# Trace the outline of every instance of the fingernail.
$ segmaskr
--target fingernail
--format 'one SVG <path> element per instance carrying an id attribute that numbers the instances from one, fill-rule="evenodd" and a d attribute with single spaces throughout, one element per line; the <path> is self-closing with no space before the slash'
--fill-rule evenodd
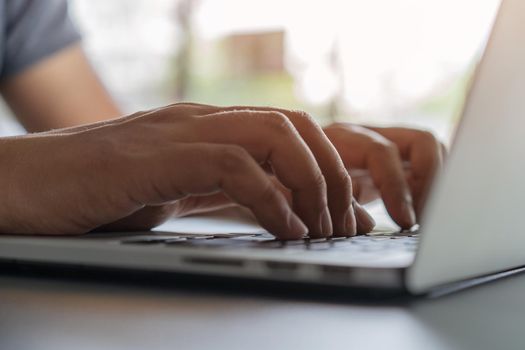
<path id="1" fill-rule="evenodd" d="M 333 234 L 333 230 L 332 225 L 330 214 L 328 207 L 325 207 L 321 217 L 321 234 L 324 236 L 330 236 Z"/>
<path id="2" fill-rule="evenodd" d="M 351 205 L 348 209 L 345 215 L 345 221 L 346 235 L 350 236 L 354 236 L 356 233 L 356 218 L 354 212 L 353 206 Z"/>
<path id="3" fill-rule="evenodd" d="M 304 235 L 308 234 L 308 228 L 295 213 L 291 212 L 290 213 L 288 220 L 288 226 L 290 230 L 291 235 L 295 238 L 299 238 L 304 236 Z"/>

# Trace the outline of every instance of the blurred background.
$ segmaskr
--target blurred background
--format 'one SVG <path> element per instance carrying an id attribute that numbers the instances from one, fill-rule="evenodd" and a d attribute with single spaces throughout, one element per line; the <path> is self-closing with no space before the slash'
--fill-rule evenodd
<path id="1" fill-rule="evenodd" d="M 84 46 L 94 66 L 111 93 L 126 113 L 179 101 L 188 101 L 224 105 L 236 104 L 269 105 L 307 110 L 323 125 L 338 120 L 378 125 L 393 124 L 423 127 L 433 131 L 447 143 L 450 137 L 462 105 L 468 83 L 480 54 L 498 6 L 499 0 L 344 0 L 303 1 L 295 0 L 70 0 L 70 11 L 84 38 Z M 12 122 L 6 127 L 11 134 L 22 131 Z"/>

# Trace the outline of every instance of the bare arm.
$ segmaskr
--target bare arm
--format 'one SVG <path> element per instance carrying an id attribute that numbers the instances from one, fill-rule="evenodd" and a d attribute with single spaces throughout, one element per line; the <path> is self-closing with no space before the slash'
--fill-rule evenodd
<path id="1" fill-rule="evenodd" d="M 85 130 L 112 122 L 108 119 L 113 119 L 121 114 L 118 108 L 102 85 L 89 63 L 81 47 L 76 45 L 62 50 L 38 63 L 34 66 L 2 83 L 0 87 L 0 92 L 18 119 L 29 132 L 63 133 L 62 128 L 68 128 L 68 132 Z M 213 210 L 233 205 L 232 201 L 221 193 L 211 195 L 186 198 L 177 202 L 173 215 L 180 216 Z"/>
<path id="2" fill-rule="evenodd" d="M 280 238 L 298 239 L 308 232 L 311 237 L 351 234 L 369 232 L 374 223 L 364 210 L 352 201 L 351 180 L 335 150 L 321 130 L 307 114 L 294 111 L 241 107 L 221 107 L 190 104 L 177 104 L 147 112 L 143 112 L 78 130 L 65 129 L 54 133 L 40 133 L 1 140 L 0 159 L 5 166 L 0 169 L 0 187 L 5 199 L 0 205 L 0 232 L 23 233 L 74 234 L 99 229 L 145 229 L 156 226 L 169 217 L 178 201 L 189 196 L 223 193 L 235 202 L 250 208 L 263 227 Z M 277 178 L 292 193 L 292 206 L 268 176 L 260 164 L 268 165 Z M 326 188 L 339 188 L 337 193 Z"/>
<path id="3" fill-rule="evenodd" d="M 103 122 L 121 114 L 90 66 L 80 46 L 71 46 L 42 61 L 25 71 L 2 83 L 0 91 L 23 125 L 31 132 L 37 132 L 98 122 L 97 124 L 45 133 L 49 136 L 62 134 L 81 133 L 96 127 L 110 126 L 115 121 Z M 407 228 L 415 224 L 414 206 L 420 212 L 426 190 L 441 163 L 442 153 L 438 142 L 430 134 L 408 129 L 367 129 L 338 124 L 329 127 L 324 130 L 348 168 L 369 168 L 393 218 L 403 227 Z M 144 213 L 149 217 L 154 216 L 158 221 L 173 215 L 179 216 L 233 204 L 229 198 L 220 192 L 204 196 L 188 196 L 181 198 L 167 211 L 162 206 L 138 212 L 130 222 L 139 221 L 144 227 Z M 342 177 L 338 172 L 328 171 L 323 174 L 328 177 L 329 202 L 335 233 L 355 232 L 355 223 L 341 220 L 350 206 L 346 195 L 339 198 L 342 186 L 336 179 Z M 412 174 L 406 180 L 400 162 L 408 156 L 414 169 L 430 169 L 425 174 Z M 371 223 L 361 209 L 357 209 L 357 232 L 367 232 Z M 333 159 L 325 155 L 317 158 L 320 166 L 327 162 L 335 164 L 338 157 L 330 150 Z M 262 112 L 269 110 L 253 107 L 233 107 L 222 111 L 249 110 Z M 320 134 L 308 133 L 303 135 L 307 141 L 324 137 Z M 274 112 L 291 115 L 295 121 L 297 112 L 269 109 Z M 162 215 L 152 215 L 150 211 L 160 211 Z M 413 195 L 416 203 L 411 203 Z M 324 148 L 329 149 L 325 141 Z M 355 193 L 359 200 L 360 193 Z M 336 177 L 335 182 L 330 177 Z"/>
<path id="4" fill-rule="evenodd" d="M 30 132 L 37 132 L 99 121 L 116 117 L 121 114 L 118 108 L 102 85 L 86 58 L 85 54 L 79 44 L 64 49 L 45 59 L 19 74 L 2 83 L 0 87 L 0 91 L 7 103 L 24 127 Z"/>

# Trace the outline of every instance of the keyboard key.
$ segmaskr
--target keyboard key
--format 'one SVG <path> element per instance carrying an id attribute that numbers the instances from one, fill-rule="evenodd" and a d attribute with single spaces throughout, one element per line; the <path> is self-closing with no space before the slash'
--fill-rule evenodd
<path id="1" fill-rule="evenodd" d="M 235 233 L 233 234 L 180 234 L 157 236 L 139 236 L 127 238 L 121 241 L 124 244 L 130 244 L 175 247 L 192 247 L 222 249 L 279 249 L 286 253 L 292 254 L 297 252 L 314 251 L 327 254 L 333 251 L 346 255 L 350 253 L 354 256 L 363 254 L 373 256 L 377 256 L 387 250 L 403 250 L 412 252 L 417 248 L 419 240 L 418 235 L 373 235 L 369 236 L 363 235 L 351 237 L 307 238 L 289 241 L 279 240 L 269 234 L 249 234 Z"/>
<path id="2" fill-rule="evenodd" d="M 244 241 L 240 240 L 235 241 L 229 238 L 216 238 L 212 239 L 193 239 L 181 241 L 172 241 L 164 243 L 169 246 L 182 247 L 180 246 L 193 247 L 218 248 L 225 247 L 236 248 L 243 246 L 254 246 L 255 242 Z"/>
<path id="3" fill-rule="evenodd" d="M 151 236 L 153 237 L 139 237 L 129 238 L 122 240 L 121 241 L 122 244 L 128 244 L 147 245 L 160 244 L 165 243 L 169 241 L 173 241 L 186 240 L 186 239 L 187 238 L 174 236 L 175 237 L 157 237 Z"/>

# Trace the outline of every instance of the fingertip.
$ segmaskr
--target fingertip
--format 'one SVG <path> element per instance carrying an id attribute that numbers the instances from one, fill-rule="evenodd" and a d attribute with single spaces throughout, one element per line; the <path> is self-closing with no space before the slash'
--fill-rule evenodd
<path id="1" fill-rule="evenodd" d="M 348 237 L 355 236 L 357 232 L 357 222 L 353 207 L 351 204 L 350 206 L 347 210 L 344 216 L 344 228 L 342 232 L 334 232 L 334 235 L 340 237 Z"/>
<path id="2" fill-rule="evenodd" d="M 413 198 L 411 193 L 407 190 L 408 191 L 404 191 L 396 193 L 390 193 L 383 195 L 383 201 L 387 211 L 394 222 L 398 225 L 403 229 L 408 229 L 415 225 L 417 221 L 416 211 L 415 210 Z"/>
<path id="3" fill-rule="evenodd" d="M 290 239 L 296 239 L 301 238 L 308 234 L 308 230 L 309 231 L 307 227 L 297 215 L 292 211 L 291 210 L 288 216 L 288 231 L 286 235 L 286 237 L 281 237 L 279 238 Z"/>
<path id="4" fill-rule="evenodd" d="M 412 204 L 407 202 L 406 202 L 401 205 L 401 215 L 399 219 L 394 221 L 403 229 L 409 229 L 415 225 L 416 223 L 416 216 L 414 208 Z"/>
<path id="5" fill-rule="evenodd" d="M 328 207 L 326 207 L 323 212 L 321 216 L 321 235 L 324 236 L 332 236 L 333 232 L 333 229 L 331 217 Z"/>

